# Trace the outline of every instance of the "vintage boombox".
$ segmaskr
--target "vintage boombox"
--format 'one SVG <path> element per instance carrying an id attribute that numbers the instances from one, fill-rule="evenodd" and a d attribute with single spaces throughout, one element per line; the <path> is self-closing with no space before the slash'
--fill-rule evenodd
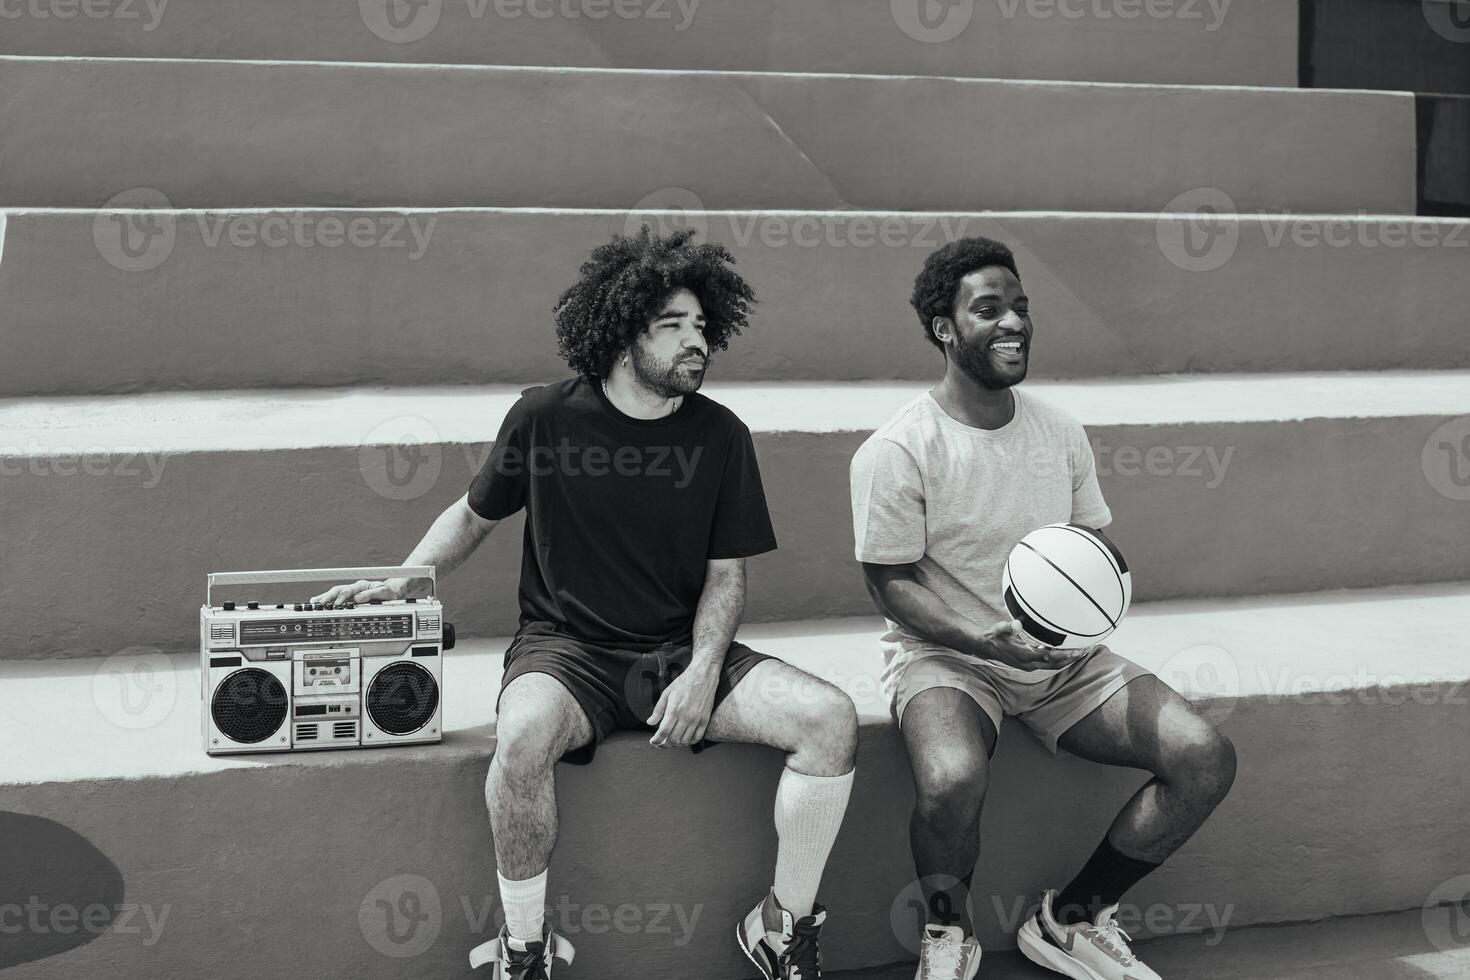
<path id="1" fill-rule="evenodd" d="M 213 573 L 208 576 L 207 600 L 200 612 L 204 747 L 208 755 L 353 748 L 441 741 L 442 654 L 454 646 L 454 626 L 445 622 L 432 565 Z M 226 601 L 214 606 L 215 587 L 311 582 L 346 582 L 395 578 L 430 579 L 430 596 L 333 607 L 308 602 Z"/>

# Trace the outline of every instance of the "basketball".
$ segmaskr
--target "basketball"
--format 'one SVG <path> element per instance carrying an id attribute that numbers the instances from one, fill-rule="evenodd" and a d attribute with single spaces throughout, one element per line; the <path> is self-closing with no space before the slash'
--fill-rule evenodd
<path id="1" fill-rule="evenodd" d="M 1041 645 L 1062 649 L 1078 649 L 1097 644 L 1114 631 L 1127 613 L 1131 600 L 1131 573 L 1119 549 L 1100 531 L 1073 524 L 1051 524 L 1028 533 L 1011 552 L 1004 568 L 1002 586 L 1006 607 L 1028 637 Z"/>

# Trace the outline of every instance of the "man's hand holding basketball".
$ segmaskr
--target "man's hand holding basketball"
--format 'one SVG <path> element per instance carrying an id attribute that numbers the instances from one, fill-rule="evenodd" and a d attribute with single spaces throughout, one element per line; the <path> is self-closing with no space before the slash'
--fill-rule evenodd
<path id="1" fill-rule="evenodd" d="M 1019 622 L 1007 621 L 985 630 L 979 638 L 974 652 L 978 655 L 1026 671 L 1056 669 L 1067 666 L 1087 654 L 1089 650 L 1062 650 L 1035 644 L 1022 630 Z"/>

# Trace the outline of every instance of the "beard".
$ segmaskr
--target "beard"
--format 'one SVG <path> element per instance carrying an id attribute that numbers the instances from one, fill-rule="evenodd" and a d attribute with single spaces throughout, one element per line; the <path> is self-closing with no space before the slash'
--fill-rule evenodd
<path id="1" fill-rule="evenodd" d="M 696 392 L 701 387 L 704 377 L 704 369 L 690 375 L 683 365 L 693 363 L 703 368 L 707 366 L 707 360 L 696 354 L 681 353 L 676 360 L 661 360 L 635 344 L 630 351 L 630 359 L 634 378 L 641 387 L 662 398 L 672 399 Z"/>
<path id="2" fill-rule="evenodd" d="M 990 356 L 987 346 L 967 344 L 962 335 L 956 333 L 955 343 L 951 355 L 963 372 L 984 389 L 995 391 L 1004 390 L 1024 381 L 1029 367 L 1029 342 L 1025 342 L 1023 349 L 1028 355 L 1017 368 L 997 368 Z"/>

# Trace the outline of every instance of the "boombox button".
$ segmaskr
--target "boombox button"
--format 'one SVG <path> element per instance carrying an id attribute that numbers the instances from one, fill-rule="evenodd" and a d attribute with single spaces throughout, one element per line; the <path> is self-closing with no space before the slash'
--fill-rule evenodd
<path id="1" fill-rule="evenodd" d="M 256 601 L 248 601 L 247 604 L 247 608 L 253 610 L 259 609 L 259 603 Z"/>
<path id="2" fill-rule="evenodd" d="M 233 601 L 227 601 L 223 603 L 223 611 L 234 611 L 236 607 L 236 603 Z"/>

